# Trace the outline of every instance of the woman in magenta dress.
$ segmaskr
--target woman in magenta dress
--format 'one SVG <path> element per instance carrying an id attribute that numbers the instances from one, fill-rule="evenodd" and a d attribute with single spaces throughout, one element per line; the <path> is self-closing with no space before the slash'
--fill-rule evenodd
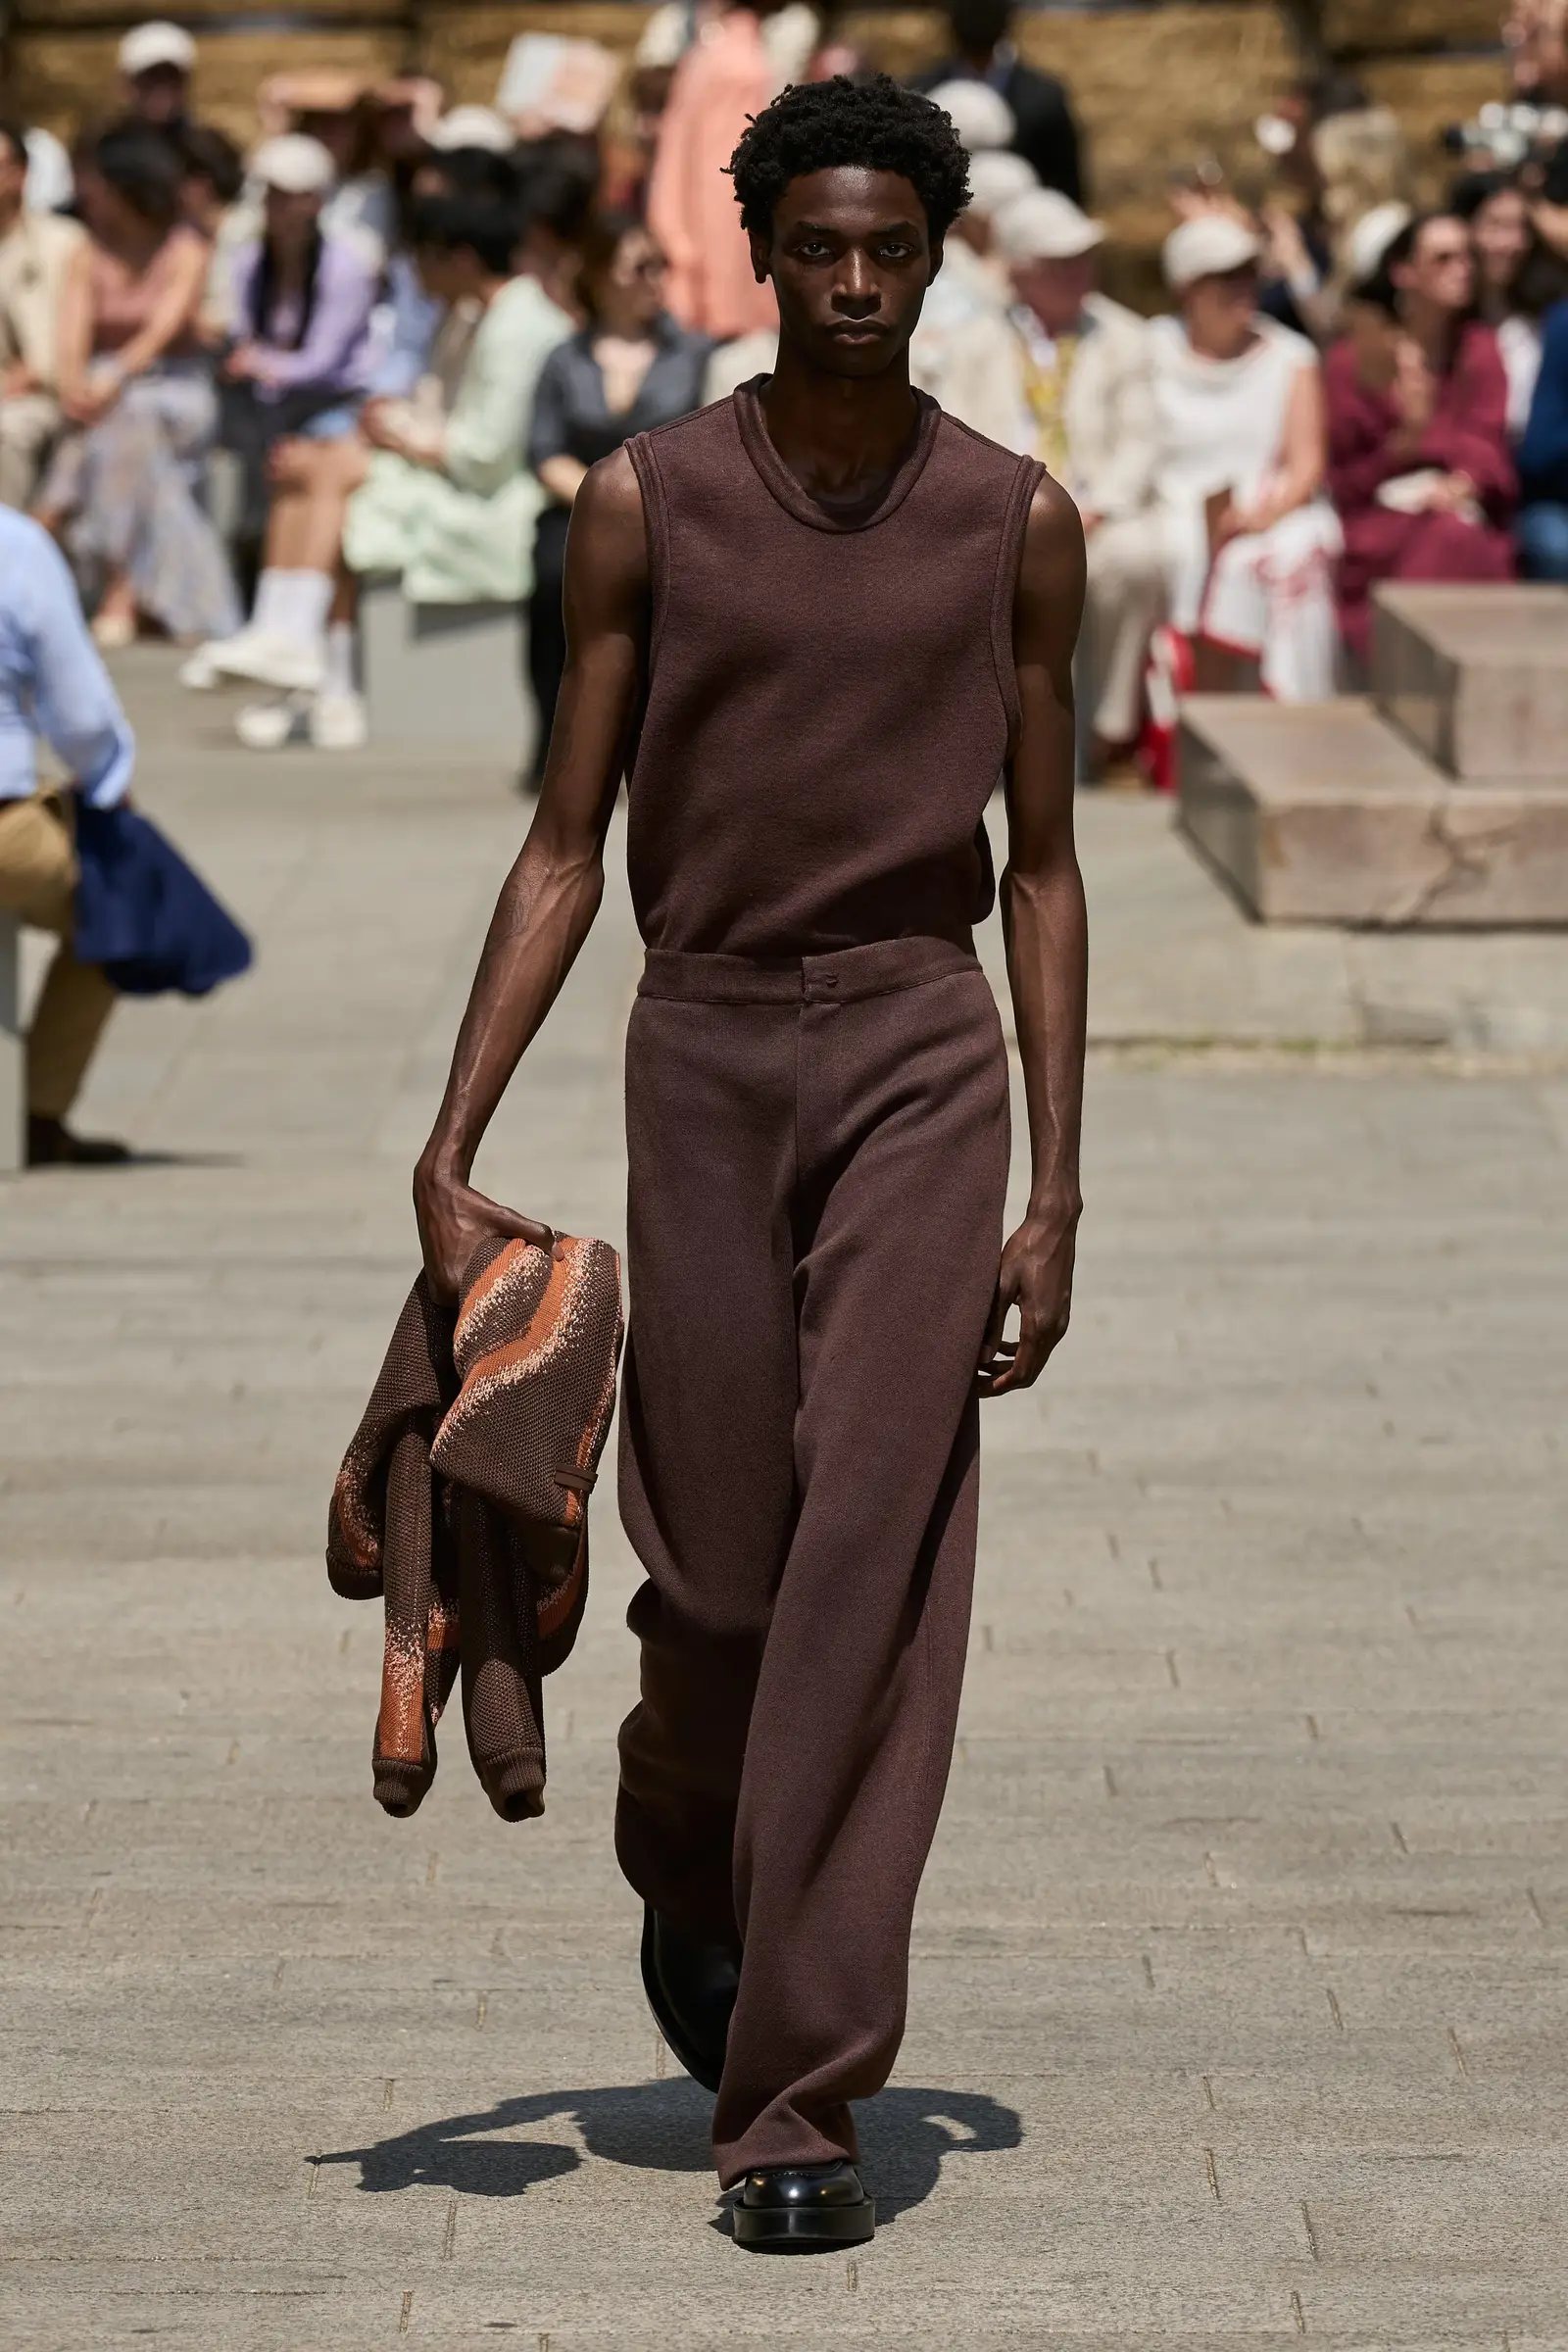
<path id="1" fill-rule="evenodd" d="M 1341 625 L 1349 651 L 1362 662 L 1368 655 L 1371 587 L 1380 580 L 1487 581 L 1513 577 L 1514 560 L 1509 528 L 1518 490 L 1507 431 L 1507 379 L 1494 331 L 1471 315 L 1475 292 L 1473 253 L 1465 224 L 1449 215 L 1430 215 L 1413 220 L 1391 245 L 1378 270 L 1352 304 L 1348 334 L 1329 354 L 1325 368 L 1330 434 L 1329 483 L 1346 537 L 1339 588 Z"/>

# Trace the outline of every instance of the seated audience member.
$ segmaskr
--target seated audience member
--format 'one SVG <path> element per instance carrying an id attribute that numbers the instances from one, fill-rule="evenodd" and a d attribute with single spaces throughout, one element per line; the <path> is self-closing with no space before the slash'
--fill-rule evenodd
<path id="1" fill-rule="evenodd" d="M 1181 314 L 1149 324 L 1156 419 L 1154 488 L 1165 559 L 1170 619 L 1196 640 L 1200 685 L 1233 685 L 1238 663 L 1256 662 L 1263 689 L 1284 702 L 1329 699 L 1334 692 L 1336 644 L 1331 566 L 1340 539 L 1334 514 L 1322 497 L 1325 445 L 1321 369 L 1312 344 L 1256 312 L 1260 240 L 1242 220 L 1214 213 L 1186 221 L 1167 239 L 1162 260 Z"/>
<path id="2" fill-rule="evenodd" d="M 1151 514 L 1156 447 L 1150 339 L 1145 321 L 1096 290 L 1097 258 L 1105 230 L 1055 190 L 1034 189 L 1005 206 L 996 220 L 996 243 L 1015 299 L 1009 313 L 981 319 L 957 338 L 943 403 L 954 416 L 1005 446 L 1040 458 L 1079 504 L 1088 547 L 1091 622 L 1080 657 L 1091 668 L 1097 765 L 1125 753 L 1139 733 L 1143 677 L 1149 639 L 1164 609 L 1165 569 L 1161 537 Z"/>
<path id="3" fill-rule="evenodd" d="M 701 405 L 710 345 L 707 337 L 679 327 L 662 307 L 665 262 L 650 231 L 630 215 L 607 215 L 593 224 L 583 254 L 580 281 L 589 323 L 549 353 L 534 398 L 528 461 L 550 502 L 539 514 L 534 545 L 534 586 L 529 612 L 529 671 L 540 717 L 533 784 L 542 776 L 565 658 L 563 595 L 565 544 L 571 507 L 588 468 L 631 437 L 681 416 Z"/>
<path id="4" fill-rule="evenodd" d="M 911 380 L 949 409 L 948 374 L 950 360 L 957 361 L 978 320 L 997 321 L 1004 316 L 1011 296 L 1006 272 L 996 254 L 995 223 L 1004 206 L 1040 185 L 1029 164 L 1008 150 L 1012 119 L 1004 101 L 984 83 L 973 80 L 943 85 L 930 94 L 932 103 L 949 114 L 968 154 L 970 199 L 945 241 L 942 267 L 927 293 L 910 349 Z"/>
<path id="5" fill-rule="evenodd" d="M 1513 175 L 1501 172 L 1477 172 L 1462 178 L 1451 192 L 1451 212 L 1468 224 L 1475 261 L 1477 315 L 1494 330 L 1508 382 L 1508 427 L 1516 444 L 1528 422 L 1541 358 L 1541 313 L 1568 289 L 1561 266 L 1545 251 L 1535 229 L 1528 199 Z"/>
<path id="6" fill-rule="evenodd" d="M 357 244 L 322 231 L 322 212 L 334 181 L 331 158 L 319 143 L 297 133 L 265 142 L 252 160 L 251 176 L 264 192 L 264 235 L 236 257 L 233 285 L 235 344 L 224 361 L 223 439 L 245 462 L 245 489 L 240 537 L 259 540 L 266 522 L 268 456 L 276 441 L 297 433 L 318 440 L 341 437 L 354 429 L 373 359 L 370 332 L 378 282 Z"/>
<path id="7" fill-rule="evenodd" d="M 178 133 L 189 123 L 191 83 L 197 57 L 196 45 L 190 34 L 177 24 L 162 20 L 144 23 L 128 31 L 120 44 L 118 59 L 126 118 L 167 134 Z"/>
<path id="8" fill-rule="evenodd" d="M 545 495 L 524 466 L 535 388 L 546 358 L 573 325 L 532 276 L 512 274 L 518 221 L 510 210 L 456 197 L 420 199 L 414 210 L 413 242 L 423 288 L 446 306 L 450 324 L 473 325 L 456 342 L 441 411 L 394 401 L 368 401 L 354 440 L 284 442 L 274 454 L 272 506 L 255 615 L 238 639 L 210 650 L 217 670 L 310 698 L 304 719 L 318 748 L 352 748 L 365 740 L 365 717 L 352 667 L 357 574 L 396 574 L 415 603 L 520 602 L 531 593 L 533 529 Z M 240 713 L 239 732 L 253 748 L 276 748 L 291 739 L 296 711 L 282 705 Z"/>
<path id="9" fill-rule="evenodd" d="M 57 388 L 57 322 L 73 259 L 85 239 L 77 222 L 24 209 L 28 163 L 24 134 L 19 126 L 0 122 L 0 505 L 21 509 L 28 506 L 43 462 L 62 422 Z"/>
<path id="10" fill-rule="evenodd" d="M 512 158 L 513 136 L 504 120 L 485 108 L 458 108 L 433 125 L 430 147 L 413 172 L 409 199 L 456 195 L 515 210 L 518 203 L 518 175 Z M 402 399 L 414 396 L 420 378 L 426 374 L 444 316 L 443 306 L 423 292 L 412 253 L 402 240 L 390 258 L 386 274 L 391 334 L 368 385 L 371 396 Z"/>
<path id="11" fill-rule="evenodd" d="M 1378 270 L 1351 305 L 1349 331 L 1331 351 L 1326 364 L 1330 439 L 1330 484 L 1346 539 L 1340 577 L 1341 625 L 1351 654 L 1364 662 L 1370 646 L 1370 590 L 1380 580 L 1474 581 L 1507 579 L 1514 569 L 1510 526 L 1517 489 L 1507 431 L 1508 383 L 1494 329 L 1473 317 L 1475 268 L 1466 224 L 1450 214 L 1418 216 L 1390 245 Z"/>
<path id="12" fill-rule="evenodd" d="M 105 576 L 94 631 L 102 644 L 125 644 L 142 612 L 177 639 L 220 637 L 238 625 L 235 594 L 222 550 L 197 497 L 201 463 L 217 432 L 217 396 L 197 327 L 211 255 L 206 242 L 180 219 L 180 167 L 172 142 L 155 132 L 132 126 L 107 130 L 76 159 L 78 201 L 88 236 L 68 270 L 59 324 L 58 372 L 62 410 L 71 428 L 55 451 L 35 510 L 75 558 Z"/>
<path id="13" fill-rule="evenodd" d="M 1062 82 L 1022 63 L 1010 35 L 1014 13 L 1009 0 L 948 0 L 951 52 L 944 64 L 913 78 L 913 86 L 929 93 L 945 83 L 967 77 L 988 83 L 1005 101 L 1013 116 L 1012 151 L 1028 162 L 1042 185 L 1059 190 L 1077 204 L 1083 201 L 1084 184 L 1078 128 Z"/>
<path id="14" fill-rule="evenodd" d="M 1519 452 L 1522 506 L 1518 528 L 1520 567 L 1527 579 L 1568 583 L 1568 299 L 1549 310 L 1544 327 L 1542 359 L 1530 418 Z"/>
<path id="15" fill-rule="evenodd" d="M 316 139 L 327 149 L 334 166 L 335 185 L 322 219 L 323 231 L 360 242 L 366 262 L 377 270 L 383 269 L 396 238 L 397 209 L 392 180 L 382 166 L 377 143 L 377 113 L 364 78 L 351 73 L 329 67 L 278 74 L 264 85 L 259 100 L 264 122 Z"/>

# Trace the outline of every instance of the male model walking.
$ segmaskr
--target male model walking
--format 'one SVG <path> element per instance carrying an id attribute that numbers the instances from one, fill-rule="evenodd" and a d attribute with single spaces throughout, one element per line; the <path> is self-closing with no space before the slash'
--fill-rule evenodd
<path id="1" fill-rule="evenodd" d="M 472 1191 L 466 1178 L 486 1123 L 587 934 L 602 893 L 602 849 L 622 770 L 628 774 L 630 885 L 648 956 L 627 1044 L 631 1332 L 621 1417 L 620 1508 L 648 1577 L 630 1612 L 642 1645 L 642 1700 L 622 1731 L 617 1854 L 647 1907 L 643 1977 L 671 2047 L 716 2094 L 714 2148 L 741 2243 L 844 2244 L 872 2233 L 849 2106 L 887 2081 L 905 2023 L 910 1916 L 952 1758 L 977 1534 L 978 1399 L 1032 1383 L 1066 1325 L 1077 1216 L 1086 953 L 1083 892 L 1072 844 L 1072 663 L 1085 561 L 1076 510 L 1037 465 L 982 441 L 909 389 L 906 346 L 966 188 L 964 156 L 944 114 L 884 79 L 791 88 L 754 121 L 732 164 L 757 273 L 773 281 L 782 324 L 777 370 L 718 405 L 633 442 L 590 471 L 575 504 L 565 581 L 570 655 L 537 815 L 497 908 L 415 1196 L 430 1278 L 447 1294 L 486 1234 L 543 1232 Z M 992 895 L 982 813 L 1004 773 L 1010 843 L 1002 903 L 1034 1157 L 1029 1212 L 1003 1247 L 1008 1083 L 1001 1024 L 970 937 Z"/>

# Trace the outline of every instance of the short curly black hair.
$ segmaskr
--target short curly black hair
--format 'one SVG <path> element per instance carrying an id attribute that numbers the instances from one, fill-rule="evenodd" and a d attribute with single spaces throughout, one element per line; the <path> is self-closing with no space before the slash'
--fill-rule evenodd
<path id="1" fill-rule="evenodd" d="M 967 157 L 949 117 L 925 98 L 881 74 L 860 82 L 840 74 L 826 81 L 787 86 L 775 100 L 750 122 L 728 165 L 745 229 L 769 234 L 775 208 L 791 179 L 826 169 L 855 166 L 898 173 L 913 185 L 924 209 L 931 242 L 940 243 L 969 200 Z"/>

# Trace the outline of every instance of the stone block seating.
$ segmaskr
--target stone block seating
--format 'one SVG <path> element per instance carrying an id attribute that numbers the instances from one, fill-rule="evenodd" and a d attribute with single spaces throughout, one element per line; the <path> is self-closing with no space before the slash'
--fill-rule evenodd
<path id="1" fill-rule="evenodd" d="M 370 740 L 379 743 L 421 741 L 493 746 L 519 769 L 531 757 L 534 726 L 533 703 L 523 684 L 523 619 L 516 605 L 417 606 L 407 602 L 398 581 L 368 581 L 361 598 L 361 654 Z"/>
<path id="2" fill-rule="evenodd" d="M 1182 707 L 1180 819 L 1193 840 L 1255 916 L 1269 922 L 1324 922 L 1382 928 L 1568 926 L 1568 590 L 1559 587 L 1391 586 L 1378 592 L 1370 697 L 1295 708 L 1238 696 L 1193 696 Z"/>
<path id="3" fill-rule="evenodd" d="M 17 1172 L 24 1162 L 24 1047 L 21 1026 L 21 927 L 15 916 L 0 909 L 0 1175 Z"/>

